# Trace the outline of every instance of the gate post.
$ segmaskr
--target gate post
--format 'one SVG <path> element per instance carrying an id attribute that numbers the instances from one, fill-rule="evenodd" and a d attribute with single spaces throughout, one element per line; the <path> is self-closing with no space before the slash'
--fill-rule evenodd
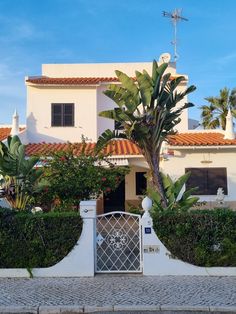
<path id="1" fill-rule="evenodd" d="M 96 224 L 96 200 L 91 200 L 89 201 L 81 201 L 80 204 L 80 213 L 81 217 L 83 220 L 83 230 L 80 238 L 80 242 L 83 246 L 84 253 L 83 256 L 83 269 L 87 276 L 94 276 L 95 270 L 95 238 L 96 232 L 95 228 Z"/>
<path id="2" fill-rule="evenodd" d="M 144 211 L 144 213 L 141 219 L 142 230 L 143 252 L 143 275 L 152 275 L 153 269 L 155 270 L 158 266 L 156 262 L 156 258 L 159 251 L 160 246 L 159 245 L 159 241 L 154 231 L 153 226 L 153 221 L 151 216 L 150 215 L 149 210 L 150 210 L 152 206 L 152 202 L 150 198 L 146 197 L 145 197 L 142 202 L 142 207 Z"/>

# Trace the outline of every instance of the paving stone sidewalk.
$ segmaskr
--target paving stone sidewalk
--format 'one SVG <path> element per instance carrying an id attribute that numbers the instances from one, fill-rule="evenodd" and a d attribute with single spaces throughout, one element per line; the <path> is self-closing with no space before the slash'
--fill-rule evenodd
<path id="1" fill-rule="evenodd" d="M 0 313 L 38 313 L 42 314 L 51 313 L 63 313 L 94 312 L 100 310 L 101 313 L 116 311 L 123 311 L 123 313 L 128 313 L 132 310 L 142 313 L 148 310 L 157 313 L 156 311 L 165 311 L 165 313 L 174 313 L 177 311 L 185 311 L 194 313 L 199 311 L 206 312 L 223 312 L 236 313 L 236 277 L 220 277 L 180 276 L 147 277 L 136 275 L 98 275 L 93 278 L 44 278 L 22 279 L 14 279 L 0 278 Z"/>

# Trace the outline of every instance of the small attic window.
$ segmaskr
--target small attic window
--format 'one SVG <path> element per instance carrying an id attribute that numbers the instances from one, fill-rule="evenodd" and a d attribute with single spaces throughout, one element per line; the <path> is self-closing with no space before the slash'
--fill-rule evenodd
<path id="1" fill-rule="evenodd" d="M 51 126 L 54 127 L 73 127 L 74 125 L 74 103 L 52 103 L 51 106 Z"/>

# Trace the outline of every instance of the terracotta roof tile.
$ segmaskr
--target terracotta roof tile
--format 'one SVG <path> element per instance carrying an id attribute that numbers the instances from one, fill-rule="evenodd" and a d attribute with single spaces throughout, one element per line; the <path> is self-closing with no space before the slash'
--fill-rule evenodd
<path id="1" fill-rule="evenodd" d="M 82 150 L 82 143 L 75 143 L 71 144 L 65 143 L 31 143 L 26 146 L 26 155 L 49 155 L 54 152 L 65 151 L 72 148 L 75 155 L 79 155 Z M 108 144 L 104 152 L 105 154 L 120 155 L 141 155 L 141 150 L 133 143 L 127 140 L 115 140 Z M 89 153 L 93 152 L 95 147 L 95 143 L 87 143 L 85 147 L 85 153 L 89 154 Z"/>
<path id="2" fill-rule="evenodd" d="M 80 77 L 62 78 L 61 78 L 39 77 L 41 78 L 31 78 L 26 80 L 26 82 L 37 84 L 45 85 L 49 84 L 54 85 L 90 85 L 97 84 L 105 82 L 119 82 L 118 78 L 114 77 Z"/>
<path id="3" fill-rule="evenodd" d="M 169 136 L 168 139 L 169 145 L 174 146 L 215 146 L 232 145 L 236 145 L 236 139 L 232 140 L 228 139 L 224 139 L 224 134 L 217 132 L 202 132 L 196 133 L 198 132 L 194 133 L 181 133 Z"/>
<path id="4" fill-rule="evenodd" d="M 71 77 L 59 78 L 45 77 L 41 76 L 43 77 L 30 78 L 26 80 L 27 83 L 31 83 L 39 85 L 90 85 L 102 83 L 106 83 L 119 82 L 119 79 L 116 77 Z M 171 79 L 178 77 L 179 76 L 172 76 Z M 133 80 L 136 80 L 135 76 L 134 78 L 133 76 Z"/>
<path id="5" fill-rule="evenodd" d="M 2 141 L 6 139 L 10 134 L 11 130 L 11 127 L 0 127 L 0 141 Z M 24 130 L 26 128 L 20 128 L 20 131 Z"/>
<path id="6" fill-rule="evenodd" d="M 224 134 L 215 132 L 209 133 L 201 133 L 183 133 L 172 135 L 168 137 L 168 141 L 170 146 L 184 146 L 188 147 L 195 146 L 211 146 L 236 145 L 236 139 L 232 140 L 224 139 Z M 29 143 L 26 148 L 26 155 L 49 155 L 54 152 L 66 151 L 71 148 L 76 156 L 81 154 L 82 148 L 82 143 L 75 143 L 71 144 L 65 143 Z M 126 140 L 115 140 L 106 146 L 104 152 L 105 154 L 118 155 L 118 156 L 127 155 L 142 155 L 141 151 L 138 146 L 130 141 Z M 94 151 L 95 143 L 87 143 L 85 147 L 85 153 L 89 154 Z"/>

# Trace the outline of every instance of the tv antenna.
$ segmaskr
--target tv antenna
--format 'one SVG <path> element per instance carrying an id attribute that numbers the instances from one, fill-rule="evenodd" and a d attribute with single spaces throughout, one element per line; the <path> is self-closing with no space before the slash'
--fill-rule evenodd
<path id="1" fill-rule="evenodd" d="M 188 19 L 181 16 L 182 9 L 175 9 L 173 12 L 169 12 L 163 11 L 163 17 L 165 17 L 170 18 L 173 24 L 174 28 L 174 39 L 171 43 L 174 47 L 174 61 L 176 62 L 179 57 L 179 55 L 177 53 L 177 23 L 181 21 L 188 21 Z"/>

